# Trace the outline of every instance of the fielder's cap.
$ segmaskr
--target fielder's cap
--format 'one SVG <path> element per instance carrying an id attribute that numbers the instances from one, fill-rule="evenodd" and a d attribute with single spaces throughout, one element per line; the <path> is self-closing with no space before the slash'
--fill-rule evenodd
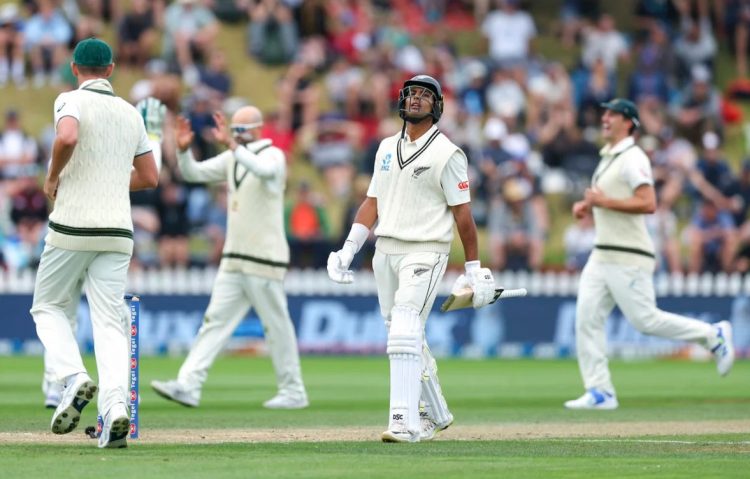
<path id="1" fill-rule="evenodd" d="M 626 118 L 631 120 L 636 128 L 640 127 L 640 122 L 638 110 L 635 104 L 629 100 L 621 98 L 616 98 L 605 103 L 599 105 L 608 110 L 621 114 Z"/>
<path id="2" fill-rule="evenodd" d="M 113 54 L 109 45 L 105 41 L 92 37 L 81 41 L 76 46 L 73 53 L 73 63 L 80 66 L 91 67 L 106 67 L 113 63 Z"/>

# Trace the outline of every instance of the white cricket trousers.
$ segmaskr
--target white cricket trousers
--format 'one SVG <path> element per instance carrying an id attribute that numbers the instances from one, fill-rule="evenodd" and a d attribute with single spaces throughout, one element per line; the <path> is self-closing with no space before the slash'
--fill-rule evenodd
<path id="1" fill-rule="evenodd" d="M 437 287 L 445 272 L 449 255 L 429 252 L 389 255 L 376 251 L 373 260 L 373 269 L 376 281 L 379 304 L 389 333 L 389 345 L 394 322 L 405 319 L 392 313 L 396 307 L 401 310 L 408 309 L 419 315 L 421 329 L 420 333 L 422 346 L 417 369 L 410 368 L 404 372 L 409 375 L 405 378 L 399 373 L 394 372 L 394 357 L 389 354 L 391 366 L 390 405 L 389 421 L 392 417 L 393 411 L 402 405 L 411 401 L 409 391 L 412 386 L 412 379 L 422 384 L 422 393 L 416 397 L 417 404 L 406 404 L 412 408 L 416 407 L 420 399 L 424 402 L 429 403 L 425 388 L 432 392 L 433 399 L 441 404 L 428 404 L 433 410 L 438 408 L 448 414 L 447 405 L 440 389 L 436 363 L 428 346 L 424 332 L 427 319 L 437 295 Z M 415 377 L 411 377 L 411 372 L 415 372 Z"/>
<path id="2" fill-rule="evenodd" d="M 210 301 L 201 327 L 188 355 L 179 372 L 178 381 L 188 390 L 200 390 L 207 377 L 209 369 L 241 321 L 246 315 L 251 307 L 255 308 L 263 326 L 266 341 L 276 375 L 279 392 L 298 398 L 306 398 L 306 391 L 302 380 L 299 356 L 295 331 L 288 310 L 287 300 L 282 281 L 268 279 L 238 272 L 219 271 L 213 287 Z"/>
<path id="3" fill-rule="evenodd" d="M 129 384 L 129 316 L 124 298 L 131 255 L 115 252 L 73 251 L 59 248 L 46 244 L 37 273 L 33 302 L 31 313 L 36 324 L 37 333 L 45 348 L 57 381 L 62 381 L 70 375 L 86 372 L 70 320 L 71 302 L 80 302 L 82 280 L 86 280 L 86 293 L 90 309 L 99 386 L 98 409 L 102 417 L 116 403 L 127 404 Z"/>
<path id="4" fill-rule="evenodd" d="M 639 331 L 646 334 L 677 340 L 695 342 L 705 346 L 708 340 L 715 336 L 712 326 L 704 322 L 657 309 L 652 273 L 641 268 L 619 264 L 588 261 L 584 268 L 580 279 L 576 310 L 576 341 L 578 361 L 585 388 L 599 388 L 614 394 L 615 390 L 611 380 L 606 353 L 606 341 L 605 322 L 615 305 L 619 307 L 626 319 Z"/>

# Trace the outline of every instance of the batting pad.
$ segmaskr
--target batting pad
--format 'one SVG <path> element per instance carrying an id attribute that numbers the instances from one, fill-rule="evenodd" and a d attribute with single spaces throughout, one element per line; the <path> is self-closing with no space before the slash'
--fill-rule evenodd
<path id="1" fill-rule="evenodd" d="M 452 418 L 439 383 L 437 364 L 428 346 L 425 341 L 423 348 L 423 354 L 422 359 L 424 367 L 422 372 L 421 383 L 421 388 L 422 398 L 425 403 L 425 409 L 431 419 L 440 426 L 451 423 Z"/>
<path id="2" fill-rule="evenodd" d="M 403 421 L 408 431 L 418 434 L 420 430 L 419 403 L 421 391 L 421 355 L 423 335 L 418 312 L 405 307 L 397 307 L 392 310 L 391 319 L 391 325 L 388 337 L 387 350 L 390 362 L 390 409 L 391 413 L 390 424 Z"/>

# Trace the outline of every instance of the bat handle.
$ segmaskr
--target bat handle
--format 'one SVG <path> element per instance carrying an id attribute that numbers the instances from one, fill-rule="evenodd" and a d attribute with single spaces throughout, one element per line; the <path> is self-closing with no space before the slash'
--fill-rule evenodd
<path id="1" fill-rule="evenodd" d="M 517 297 L 522 297 L 527 295 L 527 291 L 526 288 L 520 288 L 516 289 L 495 289 L 495 296 L 493 300 L 490 304 L 494 303 L 499 299 L 503 299 Z"/>

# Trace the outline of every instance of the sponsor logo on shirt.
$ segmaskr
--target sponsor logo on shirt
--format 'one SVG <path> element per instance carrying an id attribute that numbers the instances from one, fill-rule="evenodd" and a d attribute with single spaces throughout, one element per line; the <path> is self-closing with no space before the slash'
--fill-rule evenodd
<path id="1" fill-rule="evenodd" d="M 389 153 L 382 159 L 381 163 L 381 167 L 380 170 L 383 171 L 390 171 L 391 163 L 392 159 L 392 155 L 393 154 Z"/>
<path id="2" fill-rule="evenodd" d="M 466 181 L 462 181 L 458 183 L 458 189 L 462 191 L 468 190 L 469 188 L 469 182 L 467 179 Z"/>

